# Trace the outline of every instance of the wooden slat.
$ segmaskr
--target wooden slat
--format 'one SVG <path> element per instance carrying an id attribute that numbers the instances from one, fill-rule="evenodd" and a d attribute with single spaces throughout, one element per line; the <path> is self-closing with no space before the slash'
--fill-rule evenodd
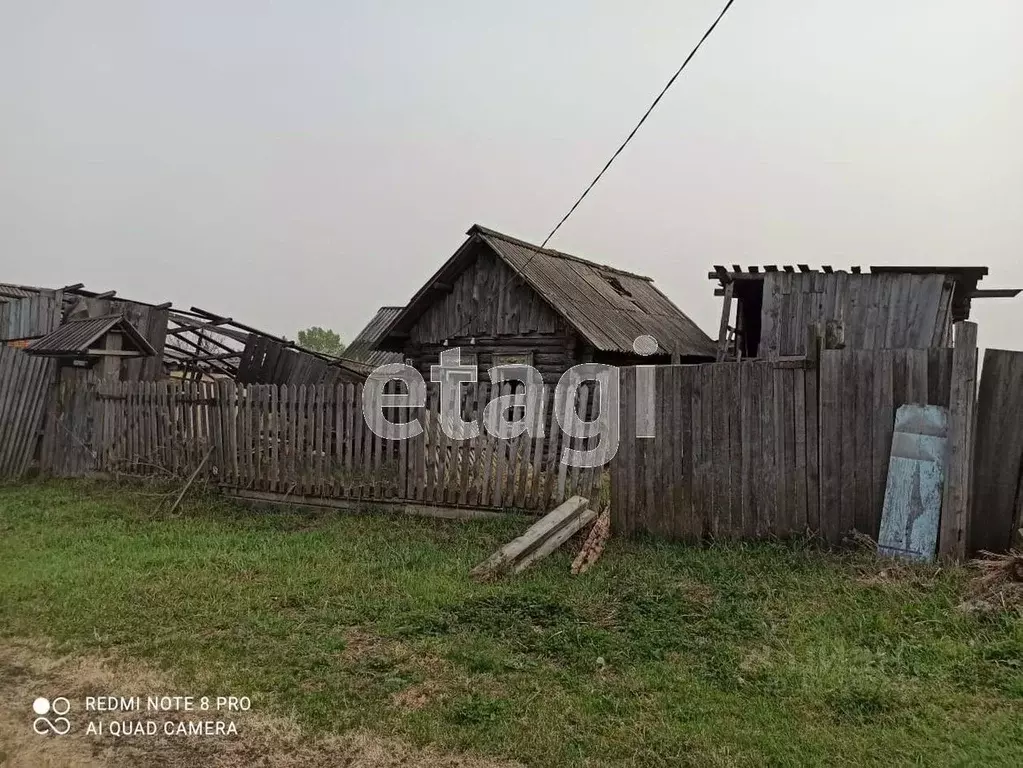
<path id="1" fill-rule="evenodd" d="M 967 528 L 970 518 L 970 501 L 975 413 L 977 353 L 976 348 L 977 324 L 969 322 L 958 322 L 955 327 L 955 345 L 953 354 L 949 417 L 948 464 L 942 506 L 939 540 L 939 553 L 943 556 L 960 560 L 966 557 L 968 547 Z"/>
<path id="2" fill-rule="evenodd" d="M 976 448 L 972 489 L 972 508 L 969 531 L 970 551 L 986 550 L 994 552 L 1004 552 L 1011 546 L 1014 529 L 1022 522 L 1018 516 L 1018 503 L 1023 497 L 1020 487 L 1020 468 L 1023 463 L 1023 352 L 987 349 L 985 353 L 977 403 Z"/>

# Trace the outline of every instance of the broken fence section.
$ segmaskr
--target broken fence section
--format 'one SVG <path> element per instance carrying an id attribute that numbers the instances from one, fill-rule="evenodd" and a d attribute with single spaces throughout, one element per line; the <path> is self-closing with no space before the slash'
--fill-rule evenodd
<path id="1" fill-rule="evenodd" d="M 407 409 L 410 418 L 419 418 L 424 433 L 406 440 L 386 440 L 370 431 L 362 414 L 362 384 L 304 386 L 240 385 L 235 383 L 99 382 L 94 380 L 64 383 L 59 394 L 57 440 L 47 463 L 55 475 L 81 475 L 91 471 L 187 477 L 210 455 L 202 471 L 227 488 L 302 496 L 362 500 L 398 500 L 426 504 L 542 511 L 578 492 L 588 496 L 601 482 L 601 469 L 581 469 L 560 463 L 562 447 L 587 448 L 586 441 L 565 436 L 548 408 L 543 409 L 544 436 L 498 440 L 483 429 L 484 407 L 492 398 L 512 392 L 510 387 L 485 383 L 463 389 L 462 416 L 481 424 L 480 437 L 453 441 L 439 427 L 439 388 L 429 386 L 427 408 Z M 577 406 L 583 414 L 589 406 L 590 392 L 583 387 Z"/>

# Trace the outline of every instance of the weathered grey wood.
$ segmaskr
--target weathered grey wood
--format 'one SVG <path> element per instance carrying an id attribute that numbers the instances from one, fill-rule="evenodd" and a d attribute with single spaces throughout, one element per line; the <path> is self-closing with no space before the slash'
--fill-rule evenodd
<path id="1" fill-rule="evenodd" d="M 673 366 L 674 389 L 676 402 L 675 407 L 676 430 L 680 438 L 679 450 L 675 453 L 675 479 L 676 489 L 675 502 L 681 522 L 678 528 L 679 536 L 689 540 L 697 539 L 700 533 L 697 523 L 697 515 L 694 506 L 693 483 L 693 445 L 694 439 L 692 410 L 693 392 L 693 366 Z"/>
<path id="2" fill-rule="evenodd" d="M 873 354 L 873 375 L 871 393 L 872 428 L 871 453 L 871 507 L 878 512 L 870 519 L 869 526 L 863 532 L 876 538 L 880 523 L 880 519 L 885 497 L 895 414 L 893 383 L 893 357 L 888 350 L 879 350 Z"/>
<path id="3" fill-rule="evenodd" d="M 718 362 L 725 361 L 727 352 L 727 341 L 729 322 L 733 299 L 734 291 L 734 282 L 728 282 L 725 286 L 719 330 L 717 357 Z"/>
<path id="4" fill-rule="evenodd" d="M 494 575 L 510 567 L 521 558 L 533 551 L 568 524 L 579 517 L 586 509 L 589 502 L 584 497 L 572 496 L 530 527 L 526 532 L 502 547 L 471 571 L 471 576 L 478 577 Z"/>
<path id="5" fill-rule="evenodd" d="M 452 520 L 509 519 L 512 514 L 488 509 L 446 507 L 403 501 L 391 501 L 385 500 L 366 502 L 345 499 L 336 499 L 313 497 L 291 494 L 280 494 L 224 487 L 226 495 L 239 501 L 254 503 L 280 504 L 292 507 L 300 507 L 334 509 L 361 513 L 370 512 L 381 512 L 400 515 L 418 516 Z"/>
<path id="6" fill-rule="evenodd" d="M 551 554 L 562 546 L 580 531 L 595 520 L 597 514 L 593 509 L 585 508 L 580 515 L 570 521 L 531 552 L 525 555 L 514 564 L 511 570 L 515 573 L 519 573 Z"/>
<path id="7" fill-rule="evenodd" d="M 976 348 L 977 328 L 976 323 L 960 322 L 955 325 L 955 344 L 953 354 L 948 433 L 949 449 L 939 537 L 939 553 L 946 557 L 960 560 L 966 557 L 968 545 L 968 526 L 970 518 L 970 492 L 973 452 L 973 434 L 975 414 L 977 354 Z"/>
<path id="8" fill-rule="evenodd" d="M 1004 552 L 1011 546 L 1014 533 L 1019 524 L 1017 511 L 1022 497 L 1019 486 L 1021 469 L 1023 465 L 1023 352 L 989 349 L 985 353 L 977 403 L 976 448 L 973 473 L 969 547 L 971 553 L 980 550 Z"/>

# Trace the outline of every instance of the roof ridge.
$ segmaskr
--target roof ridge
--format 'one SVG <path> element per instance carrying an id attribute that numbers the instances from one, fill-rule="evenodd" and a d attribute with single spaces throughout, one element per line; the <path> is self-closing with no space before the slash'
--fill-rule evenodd
<path id="1" fill-rule="evenodd" d="M 536 245 L 520 239 L 488 228 L 475 223 L 467 232 L 466 235 L 480 234 L 501 239 L 519 246 L 556 258 L 560 258 L 580 263 L 604 271 L 650 282 L 654 280 L 649 276 L 639 274 L 556 250 L 549 248 L 541 248 Z"/>

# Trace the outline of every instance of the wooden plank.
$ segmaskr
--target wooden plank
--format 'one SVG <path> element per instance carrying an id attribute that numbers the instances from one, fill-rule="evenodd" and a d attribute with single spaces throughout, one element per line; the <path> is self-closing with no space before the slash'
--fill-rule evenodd
<path id="1" fill-rule="evenodd" d="M 698 538 L 699 531 L 695 521 L 693 502 L 693 484 L 692 480 L 693 468 L 693 426 L 692 411 L 693 389 L 693 368 L 689 366 L 672 366 L 673 379 L 672 390 L 675 403 L 675 434 L 681 439 L 674 456 L 674 480 L 675 492 L 673 502 L 675 506 L 677 526 L 676 533 L 679 538 L 693 540 Z"/>
<path id="2" fill-rule="evenodd" d="M 688 488 L 690 496 L 690 514 L 689 529 L 694 539 L 700 539 L 704 533 L 704 516 L 705 512 L 702 479 L 704 456 L 703 423 L 703 383 L 702 366 L 685 367 L 685 374 L 688 381 L 689 402 L 690 444 L 689 458 L 685 463 L 688 470 Z"/>
<path id="3" fill-rule="evenodd" d="M 729 452 L 728 456 L 729 482 L 728 508 L 727 519 L 728 534 L 730 538 L 742 538 L 744 529 L 743 514 L 743 470 L 742 451 L 743 447 L 742 414 L 742 383 L 741 379 L 742 363 L 733 363 L 726 368 L 726 390 L 728 418 L 728 438 Z"/>
<path id="4" fill-rule="evenodd" d="M 821 488 L 820 519 L 820 533 L 828 544 L 835 545 L 840 539 L 841 519 L 841 492 L 842 394 L 842 384 L 844 372 L 843 353 L 839 351 L 822 350 L 820 361 L 820 399 L 819 403 L 820 479 Z"/>
<path id="5" fill-rule="evenodd" d="M 791 529 L 793 533 L 802 534 L 807 531 L 809 518 L 809 505 L 807 493 L 807 421 L 806 380 L 812 372 L 805 370 L 792 370 L 787 372 L 791 378 L 792 403 L 794 422 L 794 470 L 793 474 L 794 496 L 794 513 Z"/>
<path id="6" fill-rule="evenodd" d="M 357 414 L 357 405 L 355 401 L 355 388 L 353 384 L 343 384 L 344 410 L 344 440 L 342 462 L 344 486 L 342 492 L 343 497 L 351 497 L 353 493 L 355 460 L 355 434 Z"/>
<path id="7" fill-rule="evenodd" d="M 656 391 L 657 395 L 655 400 L 658 416 L 656 439 L 659 445 L 658 482 L 662 489 L 662 505 L 664 509 L 664 520 L 662 526 L 662 535 L 669 538 L 678 538 L 681 525 L 679 503 L 677 496 L 676 458 L 681 452 L 681 434 L 676 415 L 677 387 L 675 373 L 678 366 L 658 366 L 657 371 Z M 593 501 L 592 506 L 597 507 L 597 502 Z"/>
<path id="8" fill-rule="evenodd" d="M 955 327 L 955 346 L 953 351 L 952 374 L 949 415 L 948 447 L 948 464 L 944 489 L 939 539 L 939 553 L 945 557 L 961 560 L 966 557 L 968 545 L 968 524 L 971 518 L 970 511 L 976 388 L 977 349 L 977 324 L 969 322 L 958 322 Z"/>
<path id="9" fill-rule="evenodd" d="M 633 458 L 635 450 L 635 386 L 634 371 L 630 368 L 619 368 L 619 415 L 620 421 L 619 449 L 615 458 L 619 471 L 617 475 L 619 482 L 613 497 L 611 516 L 611 528 L 626 536 L 632 535 L 637 529 L 636 522 L 636 473 Z"/>
<path id="10" fill-rule="evenodd" d="M 554 501 L 561 504 L 567 497 L 567 483 L 569 464 L 563 459 L 567 458 L 562 449 L 559 454 L 557 468 L 557 491 Z M 575 408 L 575 403 L 573 397 L 566 397 L 562 414 L 562 424 L 567 423 L 569 416 Z M 561 444 L 563 449 L 571 446 L 572 437 L 562 429 L 561 434 L 562 439 Z"/>
<path id="11" fill-rule="evenodd" d="M 855 474 L 855 490 L 856 498 L 854 523 L 857 531 L 872 536 L 876 521 L 880 514 L 880 507 L 875 505 L 873 489 L 874 476 L 873 457 L 873 422 L 876 416 L 873 406 L 874 376 L 874 356 L 871 350 L 855 350 L 856 364 L 856 388 L 855 453 L 856 457 Z"/>
<path id="12" fill-rule="evenodd" d="M 527 506 L 531 508 L 541 508 L 539 497 L 543 483 L 543 464 L 544 454 L 549 444 L 550 431 L 547 427 L 547 421 L 552 412 L 547 406 L 547 390 L 545 386 L 541 395 L 539 412 L 537 416 L 538 426 L 542 428 L 543 437 L 537 437 L 533 448 L 530 486 L 527 493 Z M 481 409 L 485 400 L 485 396 L 480 405 Z M 480 388 L 487 386 L 481 384 Z"/>
<path id="13" fill-rule="evenodd" d="M 1012 546 L 1015 532 L 1021 523 L 1018 511 L 1023 495 L 1019 486 L 1023 461 L 1023 352 L 987 349 L 985 353 L 977 403 L 976 440 L 969 535 L 969 552 L 981 550 L 1004 552 Z"/>
<path id="14" fill-rule="evenodd" d="M 773 520 L 772 535 L 783 536 L 789 532 L 792 518 L 792 457 L 794 453 L 794 429 L 791 411 L 792 404 L 790 387 L 787 386 L 786 371 L 776 366 L 772 366 L 773 392 L 773 417 L 775 444 L 775 465 L 777 513 Z"/>
<path id="15" fill-rule="evenodd" d="M 424 480 L 423 495 L 424 500 L 430 503 L 434 502 L 438 483 L 437 452 L 440 412 L 440 388 L 435 384 L 430 384 L 427 391 L 427 412 L 425 416 L 427 420 L 427 429 L 424 438 L 424 453 L 423 476 Z"/>
<path id="16" fill-rule="evenodd" d="M 536 549 L 565 526 L 582 515 L 587 508 L 588 500 L 578 496 L 572 496 L 527 529 L 525 533 L 503 546 L 484 561 L 471 570 L 470 575 L 477 578 L 492 576 L 510 568 L 516 562 Z"/>
<path id="17" fill-rule="evenodd" d="M 727 352 L 727 339 L 729 322 L 734 292 L 734 282 L 730 281 L 724 286 L 724 295 L 719 329 L 717 359 L 718 362 L 725 360 Z"/>
<path id="18" fill-rule="evenodd" d="M 815 533 L 820 532 L 820 453 L 819 430 L 819 359 L 820 351 L 818 346 L 813 353 L 814 369 L 808 370 L 804 374 L 805 412 L 807 515 L 806 526 L 809 531 Z M 815 340 L 807 343 L 817 343 L 815 334 Z"/>
<path id="19" fill-rule="evenodd" d="M 871 425 L 872 429 L 871 452 L 871 512 L 863 532 L 876 539 L 879 531 L 881 514 L 884 504 L 895 414 L 893 386 L 893 356 L 889 350 L 876 350 L 873 355 L 873 375 L 871 383 Z"/>
<path id="20" fill-rule="evenodd" d="M 856 525 L 857 492 L 856 480 L 857 462 L 856 445 L 857 423 L 857 387 L 860 374 L 856 350 L 844 350 L 844 380 L 841 387 L 841 426 L 840 459 L 837 469 L 839 476 L 839 490 L 841 502 L 841 508 L 839 532 L 840 536 L 848 534 Z"/>
<path id="21" fill-rule="evenodd" d="M 566 524 L 558 531 L 549 537 L 533 551 L 525 555 L 511 567 L 514 573 L 519 573 L 551 554 L 559 548 L 580 531 L 595 520 L 598 513 L 589 508 L 585 508 L 580 515 Z"/>

